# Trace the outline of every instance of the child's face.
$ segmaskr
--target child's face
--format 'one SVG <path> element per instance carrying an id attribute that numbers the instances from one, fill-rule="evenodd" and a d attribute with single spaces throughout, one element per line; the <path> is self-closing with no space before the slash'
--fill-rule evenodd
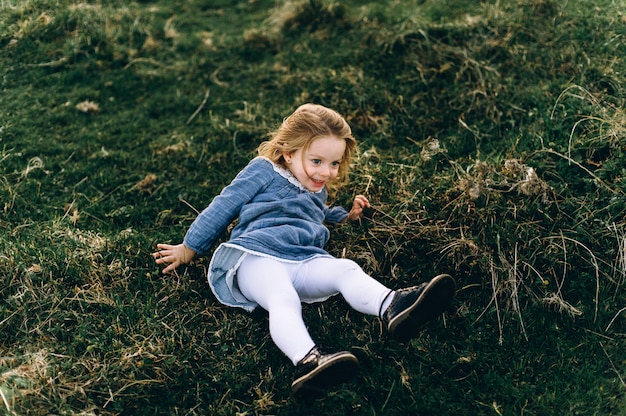
<path id="1" fill-rule="evenodd" d="M 312 141 L 308 149 L 300 149 L 290 154 L 283 155 L 286 163 L 289 170 L 308 191 L 315 192 L 320 191 L 326 184 L 331 182 L 338 176 L 340 163 L 344 156 L 346 145 L 345 140 L 337 138 L 333 136 L 327 136 L 318 138 Z"/>

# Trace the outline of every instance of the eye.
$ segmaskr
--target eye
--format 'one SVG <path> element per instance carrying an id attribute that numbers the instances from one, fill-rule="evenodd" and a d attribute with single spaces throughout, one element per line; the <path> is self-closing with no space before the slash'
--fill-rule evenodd
<path id="1" fill-rule="evenodd" d="M 321 160 L 319 159 L 312 159 L 311 162 L 316 165 L 319 165 L 321 162 Z"/>
<path id="2" fill-rule="evenodd" d="M 340 162 L 338 161 L 334 161 L 333 163 L 332 161 L 332 166 L 334 167 L 338 167 L 340 166 Z"/>

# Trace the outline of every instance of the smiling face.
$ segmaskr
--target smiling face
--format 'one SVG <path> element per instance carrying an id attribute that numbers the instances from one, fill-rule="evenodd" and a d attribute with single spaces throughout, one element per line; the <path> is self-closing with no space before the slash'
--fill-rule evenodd
<path id="1" fill-rule="evenodd" d="M 314 192 L 318 192 L 327 184 L 331 182 L 338 176 L 341 162 L 344 157 L 346 149 L 346 144 L 345 140 L 332 136 L 323 136 L 313 140 L 307 149 L 300 149 L 290 154 L 284 154 L 283 157 L 289 170 L 307 190 Z"/>

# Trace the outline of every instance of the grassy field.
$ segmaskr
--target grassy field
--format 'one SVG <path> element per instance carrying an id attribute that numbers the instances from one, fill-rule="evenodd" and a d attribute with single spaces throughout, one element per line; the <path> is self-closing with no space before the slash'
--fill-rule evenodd
<path id="1" fill-rule="evenodd" d="M 241 0 L 0 0 L 0 414 L 148 415 L 626 415 L 626 8 L 621 0 L 469 0 L 343 1 Z M 360 145 L 349 184 L 333 203 L 346 205 L 358 193 L 365 193 L 376 208 L 370 220 L 331 229 L 330 253 L 351 257 L 388 286 L 403 287 L 444 271 L 455 275 L 459 288 L 453 308 L 406 346 L 386 339 L 378 319 L 353 312 L 340 298 L 303 308 L 313 336 L 328 349 L 350 349 L 362 363 L 357 380 L 316 401 L 298 402 L 289 395 L 293 367 L 271 342 L 263 310 L 250 314 L 222 306 L 214 298 L 204 278 L 207 256 L 173 276 L 163 276 L 149 256 L 157 242 L 179 242 L 193 219 L 254 155 L 255 148 L 282 119 L 305 101 L 334 107 L 349 119 Z"/>

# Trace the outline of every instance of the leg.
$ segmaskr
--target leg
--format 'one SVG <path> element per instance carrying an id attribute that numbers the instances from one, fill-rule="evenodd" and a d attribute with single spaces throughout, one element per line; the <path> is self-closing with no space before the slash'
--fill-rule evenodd
<path id="1" fill-rule="evenodd" d="M 383 303 L 390 304 L 392 296 L 388 296 L 392 291 L 363 271 L 353 260 L 322 257 L 305 262 L 298 272 L 294 284 L 295 288 L 303 299 L 312 299 L 329 296 L 340 293 L 352 308 L 364 314 L 378 316 L 381 309 L 385 309 Z"/>
<path id="2" fill-rule="evenodd" d="M 322 354 L 312 340 L 302 320 L 301 300 L 292 283 L 291 277 L 299 265 L 279 262 L 275 260 L 251 255 L 247 255 L 237 273 L 238 284 L 243 295 L 258 304 L 269 312 L 270 332 L 273 340 L 282 352 L 289 357 L 296 366 L 292 388 L 293 396 L 314 396 L 318 395 L 333 385 L 346 381 L 356 373 L 359 361 L 353 354 L 344 351 L 331 354 Z"/>
<path id="3" fill-rule="evenodd" d="M 299 272 L 295 286 L 301 297 L 308 298 L 328 296 L 340 292 L 352 308 L 363 313 L 380 316 L 390 336 L 398 341 L 405 341 L 417 335 L 426 323 L 442 314 L 452 301 L 455 293 L 455 283 L 452 277 L 444 274 L 418 286 L 392 291 L 362 271 L 356 263 L 346 259 L 318 258 L 305 263 Z"/>
<path id="4" fill-rule="evenodd" d="M 270 334 L 274 342 L 283 353 L 295 364 L 305 356 L 315 345 L 302 319 L 301 301 L 293 286 L 287 269 L 288 265 L 272 259 L 251 255 L 247 255 L 239 267 L 237 274 L 237 279 L 240 290 L 245 297 L 257 303 L 263 308 L 269 312 L 269 324 Z"/>

